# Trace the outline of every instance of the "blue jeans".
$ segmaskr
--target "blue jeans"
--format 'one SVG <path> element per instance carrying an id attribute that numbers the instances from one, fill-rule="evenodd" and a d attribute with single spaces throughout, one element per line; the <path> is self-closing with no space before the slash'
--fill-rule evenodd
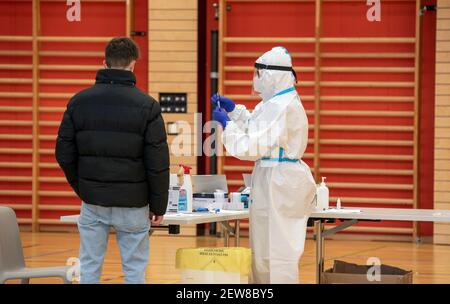
<path id="1" fill-rule="evenodd" d="M 122 261 L 122 267 L 125 277 L 125 283 L 132 284 L 141 284 L 145 283 L 145 277 L 149 256 L 149 231 L 150 227 L 149 212 L 149 207 L 135 208 L 103 207 L 82 202 L 81 213 L 78 222 L 78 227 L 80 235 L 80 284 L 92 284 L 99 283 L 111 225 L 116 230 L 116 237 L 120 250 Z"/>

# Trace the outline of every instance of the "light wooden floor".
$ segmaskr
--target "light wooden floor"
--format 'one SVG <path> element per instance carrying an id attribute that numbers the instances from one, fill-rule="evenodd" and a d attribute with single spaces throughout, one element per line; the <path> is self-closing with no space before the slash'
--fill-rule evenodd
<path id="1" fill-rule="evenodd" d="M 378 257 L 382 263 L 414 271 L 414 283 L 450 283 L 450 246 L 441 246 L 429 244 L 416 244 L 405 242 L 387 242 L 335 240 L 327 240 L 326 247 L 327 268 L 331 266 L 334 259 L 341 259 L 345 261 L 365 264 L 369 257 Z M 151 236 L 151 250 L 150 263 L 147 273 L 148 283 L 179 283 L 179 272 L 175 267 L 175 253 L 178 248 L 195 247 L 210 247 L 223 246 L 222 240 L 214 237 L 191 237 Z M 77 233 L 34 233 L 24 232 L 21 234 L 27 266 L 32 267 L 65 265 L 68 258 L 78 256 L 79 237 Z M 122 283 L 123 279 L 118 248 L 114 234 L 111 234 L 103 271 L 102 282 L 109 283 Z M 304 254 L 300 262 L 300 283 L 314 283 L 315 277 L 315 248 L 313 240 L 307 240 Z M 59 279 L 35 279 L 30 283 L 59 283 Z M 242 246 L 248 246 L 248 238 L 242 238 Z"/>

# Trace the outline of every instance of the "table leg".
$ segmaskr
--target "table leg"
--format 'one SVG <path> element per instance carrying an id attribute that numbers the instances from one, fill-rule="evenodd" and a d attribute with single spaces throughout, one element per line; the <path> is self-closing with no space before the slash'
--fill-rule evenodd
<path id="1" fill-rule="evenodd" d="M 317 220 L 314 224 L 315 224 L 315 230 L 316 252 L 316 282 L 317 284 L 321 284 L 321 276 L 324 271 L 324 255 L 325 253 L 323 232 L 324 230 L 324 224 L 321 220 Z"/>
<path id="2" fill-rule="evenodd" d="M 234 230 L 235 238 L 235 247 L 239 247 L 240 245 L 240 220 L 236 220 L 235 223 L 235 232 Z"/>
<path id="3" fill-rule="evenodd" d="M 229 247 L 229 232 L 226 226 L 224 225 L 222 225 L 223 229 L 221 230 L 223 230 L 224 238 L 224 245 L 225 247 Z"/>

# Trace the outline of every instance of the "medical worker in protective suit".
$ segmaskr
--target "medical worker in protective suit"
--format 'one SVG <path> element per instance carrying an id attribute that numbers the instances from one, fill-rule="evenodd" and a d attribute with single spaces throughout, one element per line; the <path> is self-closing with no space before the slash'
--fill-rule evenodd
<path id="1" fill-rule="evenodd" d="M 262 99 L 253 112 L 249 112 L 244 105 L 237 105 L 231 100 L 223 96 L 213 95 L 211 100 L 215 107 L 213 119 L 220 122 L 224 128 L 222 139 L 226 150 L 232 155 L 240 159 L 255 161 L 252 178 L 250 213 L 250 242 L 253 254 L 252 283 L 298 283 L 298 260 L 303 253 L 308 219 L 316 191 L 316 186 L 309 167 L 301 159 L 306 149 L 308 138 L 308 122 L 306 114 L 295 88 L 296 76 L 292 66 L 291 56 L 284 47 L 276 47 L 256 59 L 253 89 Z"/>

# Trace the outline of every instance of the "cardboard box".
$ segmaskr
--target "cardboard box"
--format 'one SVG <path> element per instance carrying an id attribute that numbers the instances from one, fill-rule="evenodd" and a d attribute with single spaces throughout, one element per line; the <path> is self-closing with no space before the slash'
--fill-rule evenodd
<path id="1" fill-rule="evenodd" d="M 327 270 L 322 274 L 321 279 L 323 284 L 412 284 L 413 280 L 413 275 L 412 271 L 407 271 L 399 268 L 386 265 L 381 265 L 380 272 L 380 280 L 376 280 L 370 281 L 367 274 L 373 266 L 371 265 L 359 265 L 336 260 L 334 264 L 333 268 Z"/>

